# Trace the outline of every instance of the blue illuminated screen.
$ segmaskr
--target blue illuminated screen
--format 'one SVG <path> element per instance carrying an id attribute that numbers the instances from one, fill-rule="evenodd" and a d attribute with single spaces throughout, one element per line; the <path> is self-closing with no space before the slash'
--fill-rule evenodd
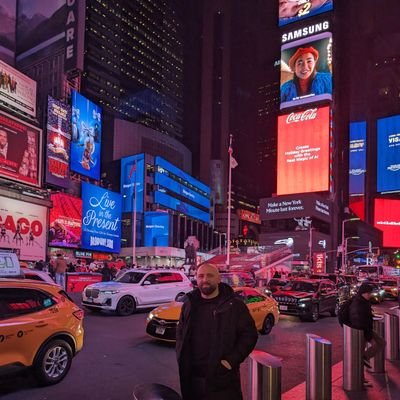
<path id="1" fill-rule="evenodd" d="M 134 189 L 136 183 L 136 212 L 143 212 L 144 196 L 144 185 L 145 163 L 144 153 L 131 156 L 127 157 L 121 159 L 121 183 L 122 205 L 122 212 L 133 212 L 134 204 Z"/>
<path id="2" fill-rule="evenodd" d="M 166 212 L 145 212 L 144 217 L 144 247 L 155 246 L 169 246 L 169 231 L 170 215 Z"/>
<path id="3" fill-rule="evenodd" d="M 366 130 L 367 126 L 365 121 L 357 122 L 350 123 L 350 135 L 349 139 L 350 143 L 349 156 L 349 195 L 361 195 L 365 193 L 366 156 Z"/>

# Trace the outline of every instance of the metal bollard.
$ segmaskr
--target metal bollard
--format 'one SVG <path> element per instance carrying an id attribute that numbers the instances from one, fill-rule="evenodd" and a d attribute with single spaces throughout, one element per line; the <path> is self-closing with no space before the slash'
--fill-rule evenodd
<path id="1" fill-rule="evenodd" d="M 316 335 L 310 334 L 306 334 L 306 361 L 307 365 L 306 388 L 306 400 L 331 400 L 332 396 L 332 344 L 331 342 Z"/>
<path id="2" fill-rule="evenodd" d="M 399 360 L 399 320 L 398 316 L 393 314 L 386 313 L 384 314 L 385 328 L 385 337 L 386 343 L 385 354 L 385 358 L 389 360 Z"/>
<path id="3" fill-rule="evenodd" d="M 250 355 L 250 366 L 249 370 L 251 387 L 250 385 L 250 391 L 249 400 L 280 400 L 281 398 L 282 387 L 281 380 L 281 374 L 282 364 L 281 359 L 262 351 L 254 350 Z"/>
<path id="4" fill-rule="evenodd" d="M 376 373 L 384 373 L 385 371 L 385 351 L 383 350 L 375 355 L 370 361 L 372 361 L 370 363 L 372 367 L 370 371 Z M 385 335 L 384 322 L 384 318 L 382 317 L 374 317 L 373 325 L 373 329 L 377 334 L 383 338 Z"/>
<path id="5" fill-rule="evenodd" d="M 344 345 L 343 368 L 343 389 L 347 391 L 359 391 L 363 389 L 363 379 L 364 375 L 363 366 L 363 356 L 365 344 L 363 331 L 351 328 L 346 325 L 343 325 L 344 331 Z"/>

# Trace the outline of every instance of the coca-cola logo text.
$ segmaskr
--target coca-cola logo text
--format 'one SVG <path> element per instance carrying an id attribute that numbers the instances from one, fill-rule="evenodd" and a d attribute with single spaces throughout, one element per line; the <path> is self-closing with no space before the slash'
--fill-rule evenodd
<path id="1" fill-rule="evenodd" d="M 303 112 L 296 112 L 298 113 L 293 112 L 287 116 L 286 123 L 289 124 L 293 122 L 300 122 L 308 120 L 312 120 L 316 118 L 317 116 L 317 108 L 313 108 L 315 109 L 308 109 Z"/>

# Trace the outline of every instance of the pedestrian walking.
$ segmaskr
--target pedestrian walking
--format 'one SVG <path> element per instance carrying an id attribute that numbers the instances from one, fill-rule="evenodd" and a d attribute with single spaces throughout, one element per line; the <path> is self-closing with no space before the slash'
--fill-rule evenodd
<path id="1" fill-rule="evenodd" d="M 258 335 L 254 322 L 246 306 L 241 299 L 235 297 L 233 289 L 229 285 L 222 283 L 218 269 L 214 265 L 204 264 L 198 268 L 196 276 L 198 288 L 187 294 L 183 306 L 177 330 L 176 350 L 179 369 L 182 396 L 184 400 L 241 400 L 242 396 L 239 370 L 241 364 L 255 347 Z"/>
<path id="2" fill-rule="evenodd" d="M 67 262 L 66 261 L 61 253 L 59 253 L 55 262 L 54 268 L 56 283 L 62 287 L 65 291 L 65 274 L 68 268 Z"/>
<path id="3" fill-rule="evenodd" d="M 364 365 L 368 368 L 372 368 L 368 361 L 378 353 L 384 350 L 386 343 L 384 339 L 373 330 L 373 315 L 370 300 L 373 288 L 369 283 L 362 283 L 358 290 L 357 295 L 353 298 L 349 307 L 349 326 L 355 329 L 363 330 L 365 339 L 370 345 L 364 352 Z"/>

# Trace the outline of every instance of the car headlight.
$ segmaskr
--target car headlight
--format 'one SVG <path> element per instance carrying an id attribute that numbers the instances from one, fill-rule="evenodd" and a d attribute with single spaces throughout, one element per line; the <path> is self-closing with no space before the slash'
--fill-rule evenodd
<path id="1" fill-rule="evenodd" d="M 148 314 L 148 319 L 149 321 L 153 319 L 155 315 L 151 312 Z"/>
<path id="2" fill-rule="evenodd" d="M 384 295 L 385 293 L 385 291 L 384 290 L 380 290 L 379 293 L 380 295 Z"/>
<path id="3" fill-rule="evenodd" d="M 304 302 L 312 300 L 309 298 L 303 298 L 305 299 L 300 299 L 299 302 Z"/>
<path id="4" fill-rule="evenodd" d="M 113 295 L 119 293 L 119 291 L 117 290 L 104 290 L 100 292 L 106 295 Z"/>

